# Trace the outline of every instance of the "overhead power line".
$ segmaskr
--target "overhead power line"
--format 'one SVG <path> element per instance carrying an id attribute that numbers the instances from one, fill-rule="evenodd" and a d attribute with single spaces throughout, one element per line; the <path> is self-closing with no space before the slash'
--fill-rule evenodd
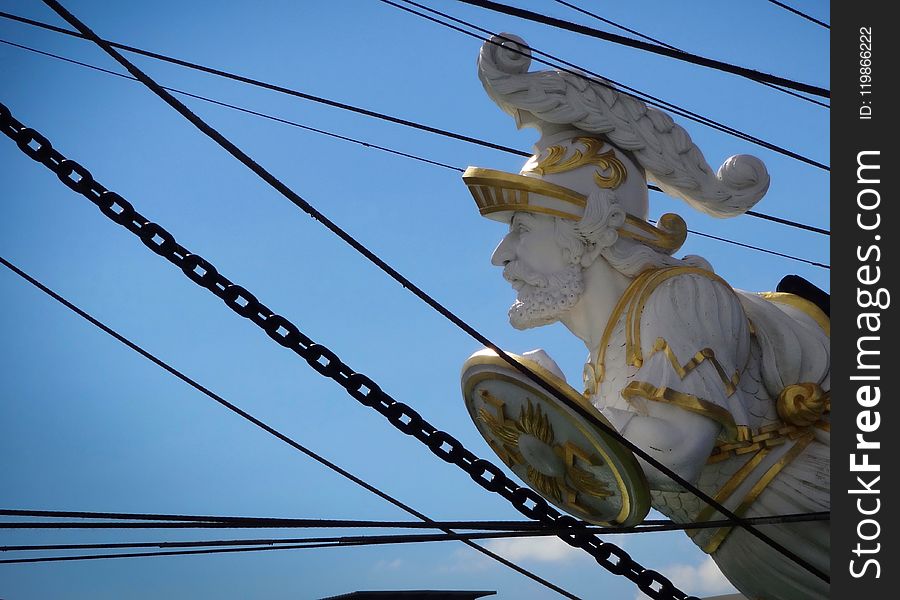
<path id="1" fill-rule="evenodd" d="M 0 263 L 17 275 L 76 314 L 137 353 L 237 415 L 321 464 L 414 517 L 426 522 L 434 522 L 429 517 L 356 476 L 238 407 L 128 339 L 89 314 L 0 256 Z M 577 597 L 560 587 L 526 569 L 471 541 L 461 540 L 468 546 L 496 561 L 564 596 L 576 600 Z M 445 533 L 454 533 L 447 529 Z"/>
<path id="2" fill-rule="evenodd" d="M 803 18 L 821 26 L 822 27 L 830 30 L 830 25 L 807 14 L 784 3 L 774 0 L 767 0 L 772 4 L 776 5 Z"/>
<path id="3" fill-rule="evenodd" d="M 681 52 L 685 52 L 684 50 L 625 26 L 615 22 L 596 13 L 590 11 L 564 0 L 555 0 L 557 3 L 607 24 L 618 29 L 628 32 L 650 42 Z M 810 103 L 826 108 L 830 108 L 830 105 L 815 99 L 786 88 L 767 82 L 759 82 L 766 86 Z"/>
<path id="4" fill-rule="evenodd" d="M 240 83 L 280 93 L 362 115 L 476 145 L 523 157 L 530 157 L 532 153 L 501 145 L 485 140 L 435 127 L 303 92 L 275 84 L 247 77 L 115 42 L 108 42 L 111 46 L 161 61 L 236 81 Z M 85 39 L 82 34 L 16 15 L 0 11 L 0 17 L 74 37 Z M 825 235 L 831 235 L 828 230 L 802 223 L 750 210 L 747 215 Z M 5 42 L 16 47 L 129 79 L 135 79 L 126 75 L 18 44 Z M 649 189 L 662 192 L 660 188 L 649 184 Z"/>
<path id="5" fill-rule="evenodd" d="M 1 133 L 14 140 L 23 152 L 55 173 L 62 183 L 100 208 L 104 215 L 139 237 L 148 248 L 180 268 L 189 279 L 223 300 L 230 309 L 242 317 L 250 320 L 280 345 L 296 353 L 318 372 L 339 384 L 357 401 L 376 410 L 404 434 L 413 436 L 438 457 L 461 468 L 486 490 L 501 495 L 526 517 L 560 523 L 567 519 L 529 488 L 518 487 L 494 464 L 479 458 L 446 433 L 436 429 L 409 406 L 395 400 L 365 375 L 355 372 L 333 352 L 309 338 L 295 325 L 260 302 L 252 293 L 221 275 L 212 264 L 178 244 L 174 236 L 158 224 L 148 220 L 135 210 L 131 204 L 96 181 L 87 169 L 62 155 L 46 138 L 16 120 L 5 106 L 0 104 Z M 500 358 L 590 423 L 614 439 L 751 534 L 820 579 L 829 580 L 828 575 L 744 521 L 740 517 L 668 467 L 536 373 L 510 356 L 505 351 L 407 279 L 341 228 L 327 220 L 332 230 L 385 272 L 475 339 L 494 351 Z M 43 0 L 56 12 L 87 35 L 174 108 L 238 158 L 246 157 L 244 164 L 289 193 L 288 198 L 298 200 L 302 208 L 325 222 L 325 218 L 295 193 L 256 163 L 113 49 L 104 43 L 85 25 L 54 0 Z M 566 542 L 587 551 L 607 570 L 619 574 L 624 560 L 634 569 L 643 568 L 619 549 L 619 562 L 611 562 L 604 543 L 597 547 L 589 545 L 590 540 L 577 537 L 561 536 Z M 643 588 L 650 585 L 639 571 L 629 570 L 622 574 Z M 650 578 L 671 585 L 663 576 Z"/>
<path id="6" fill-rule="evenodd" d="M 757 71 L 675 49 L 662 45 L 649 43 L 548 16 L 528 10 L 487 0 L 457 0 L 462 3 L 566 30 L 626 46 L 661 55 L 698 65 L 737 75 L 757 82 L 774 84 L 822 97 L 830 97 L 830 91 L 824 88 Z"/>

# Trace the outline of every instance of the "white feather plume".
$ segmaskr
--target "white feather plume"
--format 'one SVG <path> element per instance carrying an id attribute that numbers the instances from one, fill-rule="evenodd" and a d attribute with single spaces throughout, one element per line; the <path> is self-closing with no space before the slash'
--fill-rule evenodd
<path id="1" fill-rule="evenodd" d="M 762 198 L 769 186 L 769 175 L 762 161 L 750 155 L 736 155 L 727 159 L 715 173 L 685 130 L 674 122 L 669 115 L 607 85 L 570 73 L 555 71 L 527 72 L 531 62 L 530 50 L 524 40 L 511 34 L 501 34 L 482 45 L 478 63 L 479 76 L 489 96 L 506 112 L 514 117 L 519 127 L 532 126 L 543 130 L 550 125 L 569 125 L 590 133 L 600 134 L 620 149 L 630 151 L 652 180 L 666 193 L 684 200 L 697 210 L 716 217 L 730 217 L 743 214 Z"/>

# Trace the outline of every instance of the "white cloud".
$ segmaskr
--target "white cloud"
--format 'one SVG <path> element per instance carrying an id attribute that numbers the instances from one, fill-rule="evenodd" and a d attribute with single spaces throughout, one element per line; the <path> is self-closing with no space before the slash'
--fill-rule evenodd
<path id="1" fill-rule="evenodd" d="M 573 548 L 557 537 L 544 536 L 529 538 L 519 538 L 497 539 L 491 540 L 484 544 L 485 548 L 513 562 L 570 563 L 577 560 L 591 560 L 589 556 L 580 550 Z M 493 560 L 486 556 L 467 548 L 459 548 L 454 553 L 454 561 L 441 566 L 440 571 L 444 572 L 479 571 L 498 565 Z"/>
<path id="2" fill-rule="evenodd" d="M 496 565 L 490 558 L 469 548 L 458 548 L 453 553 L 452 560 L 440 565 L 437 570 L 441 573 L 448 573 L 465 572 L 482 571 Z"/>
<path id="3" fill-rule="evenodd" d="M 404 561 L 398 558 L 389 561 L 385 560 L 378 561 L 373 568 L 377 571 L 386 570 L 395 570 L 400 568 L 404 565 Z"/>
<path id="4" fill-rule="evenodd" d="M 711 557 L 706 557 L 702 563 L 698 565 L 681 564 L 671 565 L 660 570 L 662 574 L 669 578 L 675 586 L 687 593 L 699 596 L 734 593 L 737 591 L 721 572 Z M 639 592 L 635 600 L 650 600 L 648 596 Z"/>
<path id="5" fill-rule="evenodd" d="M 583 551 L 573 548 L 558 537 L 542 536 L 543 537 L 497 539 L 489 541 L 485 546 L 490 550 L 512 561 L 557 562 L 569 561 L 585 556 Z"/>

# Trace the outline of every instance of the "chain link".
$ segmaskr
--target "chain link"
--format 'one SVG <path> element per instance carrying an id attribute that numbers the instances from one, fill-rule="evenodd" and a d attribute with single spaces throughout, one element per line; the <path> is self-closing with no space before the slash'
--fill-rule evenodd
<path id="1" fill-rule="evenodd" d="M 440 459 L 460 467 L 480 486 L 505 498 L 524 516 L 564 531 L 557 535 L 568 544 L 585 551 L 609 572 L 628 578 L 653 600 L 699 600 L 687 595 L 656 571 L 645 569 L 620 548 L 585 531 L 586 523 L 560 513 L 535 491 L 515 484 L 501 468 L 469 451 L 453 436 L 434 427 L 409 406 L 395 400 L 366 375 L 355 372 L 328 348 L 311 340 L 284 316 L 272 312 L 249 291 L 220 274 L 214 265 L 180 245 L 171 233 L 158 224 L 146 219 L 125 199 L 96 182 L 90 172 L 78 163 L 63 156 L 37 131 L 25 127 L 13 117 L 7 107 L 0 103 L 0 128 L 26 155 L 50 169 L 66 186 L 85 197 L 98 207 L 103 215 L 134 233 L 147 247 L 179 268 L 191 281 L 215 294 L 235 313 L 253 322 L 278 344 L 295 352 L 320 374 L 337 382 L 357 401 L 380 412 L 396 429 L 420 441 Z"/>

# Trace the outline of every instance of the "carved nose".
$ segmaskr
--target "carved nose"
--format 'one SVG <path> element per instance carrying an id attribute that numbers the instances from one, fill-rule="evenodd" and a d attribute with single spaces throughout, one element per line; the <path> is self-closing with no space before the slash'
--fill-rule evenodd
<path id="1" fill-rule="evenodd" d="M 504 266 L 515 259 L 515 253 L 513 249 L 512 234 L 507 234 L 501 241 L 491 256 L 491 263 L 496 266 Z"/>

